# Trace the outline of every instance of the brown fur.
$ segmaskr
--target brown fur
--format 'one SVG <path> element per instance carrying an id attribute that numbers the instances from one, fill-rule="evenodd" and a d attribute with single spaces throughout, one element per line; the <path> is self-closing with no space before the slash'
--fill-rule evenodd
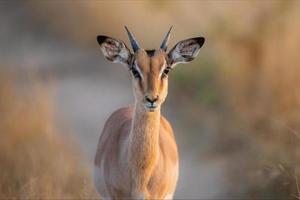
<path id="1" fill-rule="evenodd" d="M 106 123 L 99 141 L 95 162 L 96 166 L 100 167 L 102 162 L 104 163 L 105 173 L 105 181 L 106 187 L 111 198 L 115 199 L 130 198 L 135 198 L 142 197 L 152 199 L 163 199 L 169 194 L 173 194 L 176 186 L 178 171 L 178 156 L 176 144 L 171 126 L 165 118 L 159 115 L 159 111 L 152 113 L 147 113 L 152 115 L 146 117 L 148 121 L 154 118 L 159 118 L 158 127 L 158 132 L 148 133 L 147 136 L 143 135 L 139 135 L 140 132 L 133 136 L 134 141 L 130 141 L 130 132 L 133 121 L 134 113 L 133 108 L 122 108 L 113 113 Z M 122 151 L 127 153 L 128 157 L 122 157 Z M 129 143 L 123 143 L 126 137 Z M 128 146 L 130 143 L 133 146 Z M 142 118 L 141 120 L 147 120 Z"/>
<path id="2" fill-rule="evenodd" d="M 168 122 L 160 113 L 160 108 L 167 95 L 168 85 L 167 75 L 162 76 L 162 72 L 166 66 L 166 53 L 161 50 L 156 50 L 150 57 L 145 50 L 139 49 L 133 56 L 134 65 L 142 76 L 139 78 L 132 77 L 134 96 L 135 94 L 135 104 L 134 108 L 122 108 L 113 113 L 106 123 L 99 141 L 95 160 L 96 172 L 99 175 L 95 179 L 96 186 L 100 194 L 104 197 L 115 199 L 129 198 L 132 199 L 157 199 L 172 198 L 174 193 L 178 177 L 178 156 L 177 147 L 171 126 Z M 157 108 L 151 111 L 144 106 L 147 105 L 146 96 L 152 98 L 159 97 L 157 101 Z"/>
<path id="3" fill-rule="evenodd" d="M 106 36 L 101 35 L 97 36 L 97 40 L 105 57 L 110 61 L 123 64 L 131 70 L 132 78 L 132 83 L 135 99 L 135 104 L 134 108 L 124 108 L 113 113 L 106 123 L 99 142 L 95 160 L 95 185 L 100 194 L 104 197 L 115 199 L 129 198 L 132 199 L 172 199 L 174 193 L 178 177 L 178 158 L 177 147 L 171 126 L 168 122 L 160 113 L 161 104 L 165 101 L 168 91 L 168 71 L 173 68 L 177 63 L 186 63 L 192 61 L 198 54 L 200 49 L 204 43 L 205 39 L 201 37 L 192 38 L 181 41 L 174 46 L 169 53 L 166 53 L 167 45 L 170 35 L 171 27 L 158 50 L 145 50 L 140 47 L 126 26 L 125 27 L 134 51 L 133 55 L 123 42 Z"/>
<path id="4" fill-rule="evenodd" d="M 134 51 L 133 55 L 123 42 L 106 36 L 101 35 L 97 36 L 97 40 L 105 57 L 110 61 L 122 64 L 131 69 L 132 79 L 132 83 L 135 99 L 135 104 L 134 108 L 123 108 L 113 113 L 106 123 L 99 142 L 95 160 L 95 185 L 100 194 L 104 197 L 115 199 L 129 198 L 132 199 L 172 199 L 174 193 L 178 177 L 178 156 L 177 147 L 171 126 L 168 122 L 160 113 L 161 104 L 165 101 L 168 91 L 168 73 L 177 63 L 186 63 L 192 61 L 198 54 L 201 47 L 204 43 L 205 39 L 201 37 L 192 38 L 181 41 L 175 45 L 169 53 L 166 53 L 167 45 L 170 35 L 171 27 L 158 50 L 145 50 L 140 47 L 130 31 L 125 27 Z"/>

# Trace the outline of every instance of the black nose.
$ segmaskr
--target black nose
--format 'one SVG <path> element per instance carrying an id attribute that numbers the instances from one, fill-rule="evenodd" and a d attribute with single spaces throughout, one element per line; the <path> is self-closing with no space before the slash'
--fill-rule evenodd
<path id="1" fill-rule="evenodd" d="M 157 101 L 158 100 L 158 96 L 154 97 L 155 98 L 151 98 L 148 96 L 145 97 L 146 101 L 147 101 L 151 103 L 153 103 Z"/>

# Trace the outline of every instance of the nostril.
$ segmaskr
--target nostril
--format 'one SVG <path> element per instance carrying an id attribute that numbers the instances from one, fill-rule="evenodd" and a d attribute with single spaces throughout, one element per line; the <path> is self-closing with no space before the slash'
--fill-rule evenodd
<path id="1" fill-rule="evenodd" d="M 151 102 L 151 99 L 150 98 L 146 96 L 146 98 L 145 96 L 146 101 Z"/>
<path id="2" fill-rule="evenodd" d="M 145 98 L 148 102 L 153 103 L 157 101 L 158 100 L 158 96 L 157 96 L 154 98 L 149 98 L 147 95 Z"/>

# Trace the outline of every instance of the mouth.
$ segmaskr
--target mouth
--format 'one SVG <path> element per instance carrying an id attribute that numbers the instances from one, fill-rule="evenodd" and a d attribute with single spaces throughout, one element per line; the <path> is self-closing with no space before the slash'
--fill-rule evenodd
<path id="1" fill-rule="evenodd" d="M 153 103 L 146 103 L 145 105 L 146 109 L 147 109 L 151 112 L 152 112 L 158 107 L 157 104 Z"/>

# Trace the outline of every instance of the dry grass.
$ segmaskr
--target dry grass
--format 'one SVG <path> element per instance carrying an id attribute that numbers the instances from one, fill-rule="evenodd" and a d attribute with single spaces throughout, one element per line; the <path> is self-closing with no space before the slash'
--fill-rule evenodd
<path id="1" fill-rule="evenodd" d="M 176 100 L 183 101 L 175 104 L 186 104 L 180 112 L 185 114 L 187 123 L 194 129 L 189 130 L 192 144 L 197 145 L 198 142 L 196 138 L 207 133 L 208 137 L 212 143 L 209 148 L 213 155 L 226 161 L 226 185 L 229 197 L 243 199 L 247 198 L 262 199 L 287 199 L 298 198 L 299 188 L 296 177 L 300 177 L 300 83 L 300 56 L 300 28 L 297 24 L 300 18 L 300 5 L 298 1 L 282 2 L 243 1 L 232 4 L 225 3 L 210 25 L 210 33 L 207 40 L 206 46 L 210 61 L 206 63 L 204 56 L 201 63 L 196 63 L 192 70 L 186 69 L 181 75 L 183 80 L 176 85 L 178 92 Z M 210 97 L 212 93 L 215 98 L 210 104 L 202 100 L 205 96 Z M 207 68 L 213 69 L 207 73 Z"/>
<path id="2" fill-rule="evenodd" d="M 220 142 L 224 148 L 231 145 L 233 139 L 243 144 L 233 153 L 228 166 L 228 178 L 232 184 L 231 195 L 235 195 L 239 193 L 255 198 L 276 198 L 289 199 L 298 194 L 296 177 L 300 176 L 300 142 L 299 137 L 300 127 L 299 123 L 300 119 L 300 58 L 298 54 L 300 50 L 300 28 L 296 24 L 300 17 L 299 10 L 300 6 L 299 2 L 292 2 L 288 3 L 276 2 L 265 7 L 260 4 L 254 9 L 248 7 L 240 9 L 240 19 L 223 19 L 224 24 L 229 24 L 218 41 L 217 48 L 223 58 L 221 62 L 220 80 L 226 93 L 225 97 L 231 112 L 223 115 L 224 119 L 223 129 L 220 133 Z M 244 15 L 248 16 L 249 23 L 241 23 Z M 237 127 L 242 127 L 242 131 L 237 134 L 233 134 Z"/>
<path id="3" fill-rule="evenodd" d="M 128 15 L 121 12 L 128 12 L 120 2 L 92 4 L 83 6 L 78 4 L 56 4 L 49 8 L 47 4 L 33 6 L 33 11 L 43 23 L 48 24 L 56 31 L 77 42 L 88 44 L 95 44 L 94 34 L 102 32 L 124 38 L 120 27 L 130 22 L 133 28 L 143 27 L 133 32 L 140 38 L 144 37 L 143 44 L 148 47 L 153 41 L 157 42 L 162 30 L 173 20 L 178 28 L 172 38 L 173 42 L 189 35 L 203 34 L 207 39 L 200 57 L 201 64 L 193 61 L 194 67 L 178 67 L 170 77 L 170 81 L 174 80 L 170 86 L 174 91 L 170 92 L 168 100 L 178 113 L 179 124 L 187 124 L 186 133 L 182 137 L 193 150 L 204 152 L 199 142 L 208 143 L 211 153 L 227 162 L 226 187 L 230 197 L 242 199 L 282 199 L 299 198 L 300 156 L 300 58 L 299 54 L 300 50 L 300 5 L 299 1 L 217 1 L 213 2 L 199 1 L 166 2 L 165 9 L 153 14 L 154 9 L 148 9 L 144 2 L 129 7 L 133 12 Z M 66 149 L 64 140 L 54 133 L 53 127 L 51 103 L 44 93 L 39 90 L 25 101 L 15 94 L 11 86 L 0 84 L 1 134 L 5 133 L 0 142 L 0 166 L 6 172 L 1 174 L 1 196 L 39 196 L 63 196 L 82 195 L 82 178 L 86 175 L 72 176 L 85 173 L 85 167 L 78 165 L 78 160 L 74 155 L 74 149 L 70 146 Z M 146 21 L 157 25 L 156 31 L 141 25 Z M 67 158 L 62 161 L 56 155 L 58 151 Z M 113 17 L 109 8 L 114 7 L 117 11 Z M 87 26 L 91 26 L 82 31 L 77 31 L 78 27 Z M 142 11 L 145 19 L 141 21 L 139 16 Z M 80 183 L 73 186 L 73 177 Z M 50 165 L 54 159 L 58 167 Z M 62 16 L 67 20 L 55 20 Z M 41 184 L 45 178 L 47 184 Z M 165 12 L 169 14 L 163 18 Z M 177 105 L 184 105 L 180 109 Z M 74 173 L 77 169 L 81 173 Z M 11 159 L 13 155 L 17 159 Z M 44 157 L 49 157 L 50 161 Z"/>
<path id="4" fill-rule="evenodd" d="M 79 152 L 76 148 L 76 143 L 70 141 L 69 137 L 63 137 L 57 130 L 54 123 L 54 107 L 52 104 L 50 95 L 47 91 L 49 88 L 40 85 L 38 81 L 34 84 L 36 86 L 27 88 L 20 94 L 19 90 L 12 81 L 7 78 L 0 77 L 0 111 L 1 115 L 0 126 L 0 132 L 1 136 L 0 143 L 0 167 L 1 171 L 0 178 L 0 199 L 13 198 L 31 199 L 36 198 L 58 199 L 67 198 L 97 198 L 96 194 L 92 185 L 89 170 Z"/>

